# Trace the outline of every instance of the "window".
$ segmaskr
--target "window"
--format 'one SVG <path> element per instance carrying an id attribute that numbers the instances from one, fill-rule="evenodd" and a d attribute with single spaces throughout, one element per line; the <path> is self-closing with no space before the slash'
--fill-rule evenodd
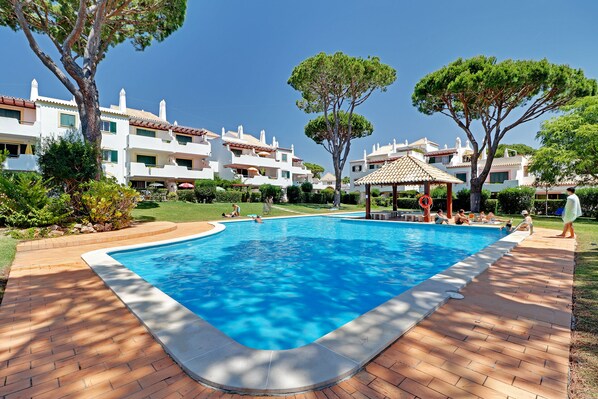
<path id="1" fill-rule="evenodd" d="M 282 178 L 284 178 L 289 179 L 290 177 L 290 172 L 288 171 L 284 171 L 280 172 L 282 173 Z"/>
<path id="2" fill-rule="evenodd" d="M 375 165 L 374 164 L 370 164 L 369 167 L 370 171 L 371 170 L 375 169 Z"/>
<path id="3" fill-rule="evenodd" d="M 507 172 L 492 172 L 494 173 L 490 173 L 490 183 L 502 183 L 507 180 L 509 179 L 509 173 Z"/>
<path id="4" fill-rule="evenodd" d="M 429 163 L 431 164 L 436 163 L 436 157 L 429 157 Z"/>
<path id="5" fill-rule="evenodd" d="M 111 133 L 116 133 L 116 122 L 108 121 L 101 121 L 101 131 Z"/>
<path id="6" fill-rule="evenodd" d="M 76 116 L 73 114 L 60 113 L 60 127 L 75 127 L 76 125 Z"/>
<path id="7" fill-rule="evenodd" d="M 19 121 L 21 120 L 21 113 L 19 110 L 15 110 L 7 109 L 0 108 L 0 117 L 11 118 L 13 118 Z"/>
<path id="8" fill-rule="evenodd" d="M 7 150 L 9 154 L 7 155 L 10 157 L 18 157 L 19 155 L 19 145 L 17 144 L 0 143 L 0 151 Z"/>
<path id="9" fill-rule="evenodd" d="M 181 135 L 177 134 L 176 137 L 177 142 L 184 145 L 188 143 L 191 143 L 193 139 L 191 136 Z"/>
<path id="10" fill-rule="evenodd" d="M 462 158 L 462 162 L 467 163 L 467 162 L 471 162 L 471 160 L 472 156 L 470 155 L 464 155 Z"/>
<path id="11" fill-rule="evenodd" d="M 191 169 L 193 165 L 193 161 L 190 159 L 181 159 L 177 158 L 176 161 L 177 165 L 180 166 L 186 167 L 189 169 Z"/>
<path id="12" fill-rule="evenodd" d="M 27 148 L 28 144 L 20 144 L 20 154 L 27 154 Z M 35 145 L 30 145 L 31 150 L 31 154 L 35 154 Z M 2 148 L 0 144 L 0 149 Z"/>
<path id="13" fill-rule="evenodd" d="M 455 177 L 463 181 L 463 182 L 467 182 L 467 173 L 456 173 Z"/>
<path id="14" fill-rule="evenodd" d="M 361 172 L 362 170 L 362 165 L 355 165 L 352 167 L 352 171 L 355 172 Z"/>
<path id="15" fill-rule="evenodd" d="M 287 162 L 287 154 L 281 154 L 281 158 L 282 162 Z"/>
<path id="16" fill-rule="evenodd" d="M 156 166 L 156 158 L 155 156 L 137 155 L 137 162 L 140 163 L 144 163 L 146 167 L 147 166 Z"/>
<path id="17" fill-rule="evenodd" d="M 136 133 L 137 131 L 137 135 L 143 136 L 146 137 L 150 137 L 155 138 L 156 136 L 156 132 L 154 131 L 143 129 L 137 128 Z"/>
<path id="18" fill-rule="evenodd" d="M 107 162 L 116 163 L 118 162 L 118 151 L 116 150 L 102 150 L 102 158 L 103 162 Z"/>
<path id="19" fill-rule="evenodd" d="M 238 157 L 242 155 L 242 150 L 235 149 L 231 149 L 231 151 L 234 155 Z"/>

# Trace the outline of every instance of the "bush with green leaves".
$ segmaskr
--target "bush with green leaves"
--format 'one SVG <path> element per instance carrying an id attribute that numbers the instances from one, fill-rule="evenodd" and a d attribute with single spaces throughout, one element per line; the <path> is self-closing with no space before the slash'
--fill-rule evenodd
<path id="1" fill-rule="evenodd" d="M 566 201 L 565 199 L 534 199 L 533 206 L 538 214 L 547 215 L 554 215 L 559 208 L 564 208 Z"/>
<path id="2" fill-rule="evenodd" d="M 416 198 L 419 193 L 417 190 L 406 190 L 404 191 L 398 192 L 398 197 L 403 198 Z"/>
<path id="3" fill-rule="evenodd" d="M 594 217 L 598 219 L 598 187 L 589 187 L 587 188 L 581 188 L 577 189 L 575 193 L 578 195 L 584 216 L 590 217 Z"/>
<path id="4" fill-rule="evenodd" d="M 334 201 L 334 197 L 335 191 L 333 188 L 329 187 L 328 188 L 321 190 L 321 194 L 325 197 L 324 198 L 322 203 L 331 203 Z"/>
<path id="5" fill-rule="evenodd" d="M 261 198 L 262 196 L 260 192 L 252 192 L 249 194 L 249 198 L 250 202 L 261 202 L 262 198 Z"/>
<path id="6" fill-rule="evenodd" d="M 375 198 L 380 196 L 381 194 L 380 190 L 377 188 L 372 188 L 370 194 L 371 192 L 371 196 Z"/>
<path id="7" fill-rule="evenodd" d="M 66 194 L 52 193 L 41 175 L 33 173 L 0 174 L 0 224 L 22 228 L 29 227 L 37 227 L 63 223 L 69 218 L 73 211 L 70 202 L 70 196 Z"/>
<path id="8" fill-rule="evenodd" d="M 269 197 L 273 197 L 273 202 L 278 203 L 281 201 L 282 195 L 282 188 L 278 186 L 276 186 L 269 184 L 264 184 L 259 187 L 259 191 L 261 192 L 261 200 L 264 201 Z"/>
<path id="9" fill-rule="evenodd" d="M 518 214 L 524 210 L 530 211 L 532 208 L 535 195 L 535 188 L 529 187 L 513 187 L 511 188 L 506 188 L 498 193 L 498 202 L 502 213 L 509 214 Z"/>
<path id="10" fill-rule="evenodd" d="M 470 189 L 465 188 L 456 193 L 456 200 L 455 198 L 453 209 L 463 209 L 468 210 L 470 207 L 470 193 L 471 193 Z M 487 208 L 486 201 L 490 198 L 491 192 L 488 190 L 482 190 L 481 194 L 480 205 L 480 210 L 483 210 Z"/>
<path id="11" fill-rule="evenodd" d="M 173 192 L 168 192 L 167 195 L 167 200 L 170 201 L 174 201 L 178 200 L 178 196 L 177 192 Z"/>
<path id="12" fill-rule="evenodd" d="M 195 180 L 195 186 L 194 190 L 198 202 L 203 203 L 212 203 L 216 195 L 217 190 L 216 189 L 217 185 L 215 181 L 206 179 Z"/>
<path id="13" fill-rule="evenodd" d="M 352 192 L 350 193 L 343 193 L 341 197 L 341 202 L 345 204 L 351 204 L 355 205 L 359 204 L 359 203 L 361 196 L 360 192 Z"/>
<path id="14" fill-rule="evenodd" d="M 375 205 L 385 207 L 389 206 L 389 204 L 390 202 L 388 197 L 381 196 L 379 197 L 374 197 L 374 201 Z"/>
<path id="15" fill-rule="evenodd" d="M 127 186 L 118 184 L 116 181 L 104 179 L 100 181 L 92 180 L 80 186 L 83 190 L 80 201 L 82 205 L 81 210 L 85 218 L 94 224 L 112 223 L 113 229 L 120 229 L 129 226 L 132 220 L 132 211 L 140 200 L 140 194 L 135 190 Z"/>
<path id="16" fill-rule="evenodd" d="M 310 182 L 306 181 L 301 184 L 301 191 L 304 193 L 311 193 L 313 190 L 313 184 Z"/>
<path id="17" fill-rule="evenodd" d="M 214 202 L 221 203 L 237 203 L 242 202 L 243 193 L 241 191 L 235 190 L 228 190 L 224 191 L 217 191 L 215 197 Z"/>
<path id="18" fill-rule="evenodd" d="M 42 140 L 38 152 L 38 164 L 43 177 L 49 182 L 59 187 L 65 192 L 70 194 L 78 189 L 81 184 L 93 179 L 98 175 L 97 158 L 97 153 L 95 147 L 92 143 L 85 141 L 77 131 L 71 130 L 63 136 L 46 138 Z"/>
<path id="19" fill-rule="evenodd" d="M 177 191 L 178 200 L 181 201 L 195 203 L 197 202 L 197 198 L 194 190 L 192 189 L 181 189 Z"/>
<path id="20" fill-rule="evenodd" d="M 287 187 L 286 191 L 287 195 L 287 199 L 289 203 L 297 203 L 301 202 L 302 196 L 302 190 L 303 189 L 298 186 L 292 185 Z"/>

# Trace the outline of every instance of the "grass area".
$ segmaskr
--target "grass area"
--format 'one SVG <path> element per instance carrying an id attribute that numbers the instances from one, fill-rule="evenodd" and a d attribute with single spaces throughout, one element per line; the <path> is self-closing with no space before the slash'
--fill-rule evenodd
<path id="1" fill-rule="evenodd" d="M 231 205 L 223 203 L 209 204 L 200 204 L 175 201 L 163 202 L 144 201 L 138 204 L 137 208 L 133 212 L 134 219 L 141 222 L 158 221 L 185 222 L 223 220 L 227 219 L 222 217 L 222 213 L 230 213 L 232 209 Z M 275 204 L 269 216 L 291 216 L 299 213 L 306 214 L 332 213 L 330 205 L 307 204 Z M 241 203 L 241 215 L 256 214 L 263 215 L 263 203 Z M 363 210 L 363 208 L 356 205 L 342 205 L 341 209 L 334 212 L 346 212 Z"/>
<path id="2" fill-rule="evenodd" d="M 10 270 L 10 266 L 14 258 L 16 251 L 17 240 L 10 237 L 4 235 L 3 232 L 0 232 L 0 303 L 1 303 L 8 276 Z"/>

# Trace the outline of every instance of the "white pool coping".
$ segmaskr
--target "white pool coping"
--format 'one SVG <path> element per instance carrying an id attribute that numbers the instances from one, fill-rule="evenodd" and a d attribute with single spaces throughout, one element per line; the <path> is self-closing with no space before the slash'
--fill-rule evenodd
<path id="1" fill-rule="evenodd" d="M 222 223 L 210 222 L 215 229 L 196 235 L 156 242 L 103 249 L 82 254 L 82 258 L 143 324 L 164 349 L 191 377 L 211 387 L 244 394 L 274 395 L 307 391 L 327 386 L 351 376 L 405 333 L 447 301 L 449 297 L 447 291 L 458 291 L 529 236 L 529 232 L 514 232 L 473 255 L 459 262 L 322 337 L 310 344 L 290 350 L 256 350 L 240 344 L 109 256 L 109 252 L 164 245 L 217 234 L 226 228 Z M 351 222 L 390 223 L 385 221 L 357 220 Z"/>

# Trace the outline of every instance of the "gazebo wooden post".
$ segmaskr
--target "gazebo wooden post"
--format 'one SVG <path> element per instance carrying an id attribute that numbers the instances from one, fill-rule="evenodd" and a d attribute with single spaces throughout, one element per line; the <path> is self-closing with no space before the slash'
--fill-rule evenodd
<path id="1" fill-rule="evenodd" d="M 392 201 L 393 207 L 393 211 L 397 211 L 398 207 L 397 206 L 397 184 L 393 184 L 392 187 L 393 203 Z"/>
<path id="2" fill-rule="evenodd" d="M 430 214 L 430 208 L 424 208 L 424 222 L 429 222 L 431 221 Z M 425 182 L 424 185 L 424 194 L 429 196 L 430 194 L 430 184 L 429 182 Z"/>
<path id="3" fill-rule="evenodd" d="M 453 217 L 452 212 L 452 183 L 447 183 L 447 206 L 446 213 L 447 211 L 447 216 L 449 219 Z"/>
<path id="4" fill-rule="evenodd" d="M 370 184 L 366 184 L 365 187 L 366 206 L 365 211 L 366 209 L 366 219 L 371 219 L 371 201 L 370 188 Z"/>

